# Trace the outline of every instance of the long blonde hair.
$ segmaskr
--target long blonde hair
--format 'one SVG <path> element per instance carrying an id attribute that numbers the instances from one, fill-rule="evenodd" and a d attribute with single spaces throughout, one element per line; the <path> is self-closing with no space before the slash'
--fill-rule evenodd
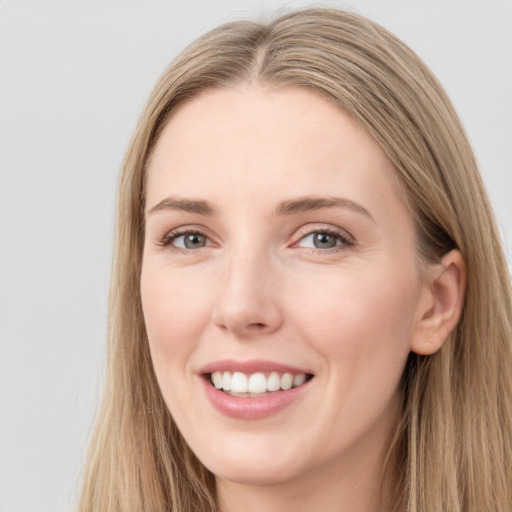
<path id="1" fill-rule="evenodd" d="M 398 39 L 378 25 L 358 15 L 331 9 L 308 9 L 283 16 L 270 23 L 232 22 L 213 30 L 187 48 L 166 71 L 154 89 L 142 115 L 123 164 L 118 193 L 115 253 L 110 299 L 108 368 L 105 393 L 86 464 L 80 512 L 161 511 L 217 511 L 214 476 L 197 460 L 184 441 L 162 399 L 152 366 L 141 308 L 140 281 L 144 232 L 145 171 L 149 157 L 162 128 L 178 107 L 209 87 L 226 88 L 242 82 L 300 86 L 316 91 L 350 114 L 380 146 L 393 164 L 416 224 L 419 261 L 435 261 L 453 247 L 460 249 L 469 271 L 464 310 L 459 324 L 441 350 L 429 357 L 411 354 L 403 375 L 403 414 L 390 452 L 399 454 L 392 461 L 401 476 L 396 510 L 412 512 L 492 512 L 509 510 L 512 505 L 512 306 L 509 274 L 491 209 L 465 132 L 443 88 L 422 61 Z"/>

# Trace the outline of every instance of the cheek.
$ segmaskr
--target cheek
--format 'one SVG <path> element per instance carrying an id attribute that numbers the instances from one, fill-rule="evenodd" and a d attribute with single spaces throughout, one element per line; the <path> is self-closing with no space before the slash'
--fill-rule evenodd
<path id="1" fill-rule="evenodd" d="M 318 407 L 318 428 L 320 433 L 327 424 L 331 434 L 326 451 L 338 453 L 348 440 L 364 437 L 374 428 L 393 428 L 401 398 L 400 383 L 409 351 L 413 322 L 414 292 L 407 280 L 396 280 L 388 273 L 351 272 L 341 272 L 315 287 L 316 292 L 308 294 L 308 300 L 296 303 L 296 319 L 301 319 L 302 334 L 321 361 L 319 383 L 324 391 L 322 401 Z M 297 296 L 304 297 L 304 293 L 297 289 Z"/>
<path id="2" fill-rule="evenodd" d="M 190 282 L 190 275 L 185 276 L 178 270 L 171 270 L 148 265 L 143 268 L 141 279 L 141 294 L 143 310 L 147 333 L 154 366 L 158 377 L 166 369 L 172 366 L 183 365 L 189 355 L 194 349 L 200 334 L 209 320 L 210 301 L 204 289 L 199 290 L 199 282 Z"/>
<path id="3" fill-rule="evenodd" d="M 316 350 L 332 363 L 329 371 L 342 373 L 342 378 L 353 382 L 363 375 L 367 377 L 373 371 L 376 376 L 395 375 L 401 374 L 403 365 L 409 352 L 417 297 L 414 281 L 405 278 L 403 273 L 392 274 L 383 270 L 371 272 L 359 272 L 358 271 L 332 273 L 324 280 L 317 280 L 313 289 L 305 283 L 309 291 L 305 293 L 296 289 L 296 297 L 302 297 L 296 304 L 296 318 L 301 318 L 301 325 Z"/>

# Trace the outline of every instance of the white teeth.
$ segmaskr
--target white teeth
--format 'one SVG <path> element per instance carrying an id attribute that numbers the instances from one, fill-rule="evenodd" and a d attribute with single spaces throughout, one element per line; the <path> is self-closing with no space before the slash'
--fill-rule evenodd
<path id="1" fill-rule="evenodd" d="M 248 390 L 251 393 L 263 393 L 267 391 L 266 386 L 266 379 L 264 373 L 256 373 L 251 375 L 249 379 Z"/>
<path id="2" fill-rule="evenodd" d="M 306 380 L 306 374 L 303 373 L 294 375 L 288 373 L 280 374 L 277 372 L 272 372 L 266 376 L 263 372 L 258 372 L 248 375 L 241 372 L 233 372 L 226 371 L 222 372 L 213 372 L 211 375 L 211 381 L 215 388 L 228 392 L 235 396 L 246 396 L 263 395 L 267 392 L 275 392 L 281 390 L 285 391 L 303 384 Z"/>
<path id="3" fill-rule="evenodd" d="M 272 372 L 269 376 L 267 380 L 267 384 L 266 387 L 268 391 L 278 391 L 280 388 L 280 375 L 276 372 Z"/>
<path id="4" fill-rule="evenodd" d="M 223 387 L 223 376 L 221 372 L 214 372 L 212 375 L 212 383 L 214 384 L 215 388 L 220 389 Z"/>
<path id="5" fill-rule="evenodd" d="M 295 376 L 293 380 L 293 387 L 296 387 L 301 385 L 305 382 L 306 376 L 305 374 L 299 374 Z"/>
<path id="6" fill-rule="evenodd" d="M 232 377 L 230 372 L 223 372 L 222 385 L 222 389 L 226 391 L 227 391 L 231 390 L 232 382 Z"/>
<path id="7" fill-rule="evenodd" d="M 293 384 L 293 377 L 290 373 L 285 373 L 281 378 L 281 388 L 284 390 L 290 390 Z"/>
<path id="8" fill-rule="evenodd" d="M 248 392 L 248 379 L 246 375 L 240 372 L 234 372 L 232 376 L 231 383 L 231 391 L 238 393 L 244 393 Z"/>

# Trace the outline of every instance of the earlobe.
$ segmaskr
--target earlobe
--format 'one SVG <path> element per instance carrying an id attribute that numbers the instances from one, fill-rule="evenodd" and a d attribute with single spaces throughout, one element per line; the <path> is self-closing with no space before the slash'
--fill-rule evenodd
<path id="1" fill-rule="evenodd" d="M 443 256 L 440 263 L 432 267 L 430 276 L 426 291 L 428 298 L 423 304 L 423 310 L 419 310 L 419 319 L 414 332 L 411 343 L 411 351 L 421 355 L 431 355 L 440 349 L 457 324 L 462 312 L 467 276 L 467 268 L 461 253 L 457 250 L 452 250 Z"/>

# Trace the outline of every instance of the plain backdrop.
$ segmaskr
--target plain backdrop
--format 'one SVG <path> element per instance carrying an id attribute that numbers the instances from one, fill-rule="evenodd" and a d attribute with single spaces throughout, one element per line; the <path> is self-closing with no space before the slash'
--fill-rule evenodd
<path id="1" fill-rule="evenodd" d="M 122 157 L 145 101 L 155 81 L 178 52 L 193 39 L 219 23 L 241 18 L 259 19 L 284 7 L 289 9 L 314 3 L 300 1 L 210 0 L 165 1 L 91 0 L 33 1 L 15 0 L 0 2 L 0 208 L 1 219 L 0 302 L 0 512 L 60 512 L 71 510 L 95 408 L 100 396 L 105 359 L 107 294 L 111 260 L 116 180 Z M 402 0 L 349 1 L 315 3 L 350 8 L 378 21 L 408 43 L 432 68 L 445 86 L 463 120 L 479 160 L 505 242 L 509 263 L 512 259 L 512 2 L 508 0 Z"/>

